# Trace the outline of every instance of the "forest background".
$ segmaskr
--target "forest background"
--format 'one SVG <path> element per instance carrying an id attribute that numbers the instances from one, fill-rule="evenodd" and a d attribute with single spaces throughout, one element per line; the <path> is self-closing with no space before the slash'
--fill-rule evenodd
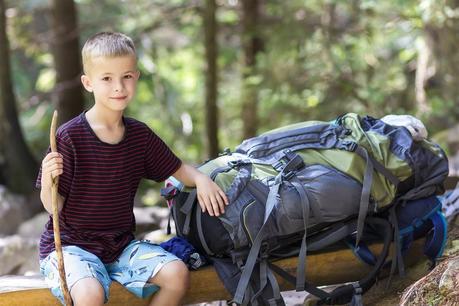
<path id="1" fill-rule="evenodd" d="M 118 31 L 126 33 L 134 39 L 138 52 L 141 76 L 136 97 L 127 110 L 127 115 L 145 122 L 184 160 L 196 164 L 215 156 L 225 147 L 233 149 L 241 140 L 279 126 L 307 120 L 331 120 L 347 111 L 381 118 L 387 114 L 409 114 L 417 116 L 426 124 L 430 133 L 452 154 L 457 148 L 445 146 L 445 131 L 459 122 L 459 0 L 353 0 L 349 1 L 331 0 L 190 0 L 74 0 L 0 0 L 0 183 L 15 193 L 28 194 L 32 192 L 39 165 L 49 144 L 49 128 L 53 109 L 59 110 L 61 124 L 93 105 L 92 97 L 84 92 L 79 80 L 81 73 L 80 49 L 83 42 L 94 33 L 101 31 Z M 144 182 L 141 193 L 143 203 L 152 204 L 158 201 L 158 186 Z"/>

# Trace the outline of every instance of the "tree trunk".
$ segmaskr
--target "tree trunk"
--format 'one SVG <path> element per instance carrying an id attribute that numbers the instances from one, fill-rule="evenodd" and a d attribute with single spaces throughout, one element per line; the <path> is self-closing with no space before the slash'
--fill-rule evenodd
<path id="1" fill-rule="evenodd" d="M 218 122 L 217 95 L 217 85 L 218 81 L 217 76 L 217 67 L 218 47 L 216 39 L 217 32 L 216 11 L 216 5 L 215 0 L 206 0 L 204 18 L 205 40 L 205 53 L 207 66 L 207 70 L 205 74 L 206 82 L 206 130 L 208 150 L 209 156 L 212 158 L 217 156 L 219 152 L 218 133 Z"/>
<path id="2" fill-rule="evenodd" d="M 80 61 L 79 32 L 77 26 L 77 14 L 75 5 L 73 0 L 53 0 L 52 15 L 53 41 L 52 39 L 54 59 L 56 72 L 56 85 L 54 98 L 56 102 L 56 107 L 59 113 L 59 124 L 63 123 L 71 119 L 81 113 L 84 108 L 84 100 L 81 82 L 80 83 L 81 67 Z"/>
<path id="3" fill-rule="evenodd" d="M 24 139 L 18 119 L 15 96 L 13 90 L 11 75 L 10 60 L 9 43 L 6 30 L 6 15 L 5 17 L 6 6 L 4 0 L 0 0 L 0 183 L 4 183 L 10 190 L 17 193 L 28 194 L 34 189 L 34 182 L 37 174 L 38 166 L 27 146 Z"/>
<path id="4" fill-rule="evenodd" d="M 441 111 L 442 114 L 447 115 L 446 121 L 444 117 L 435 119 L 435 123 L 440 127 L 446 128 L 459 121 L 459 109 L 457 106 L 459 103 L 459 75 L 458 71 L 459 63 L 459 42 L 458 38 L 459 28 L 459 22 L 458 18 L 445 16 L 445 20 L 441 22 L 435 20 L 425 26 L 427 52 L 429 52 L 433 59 L 434 67 L 431 71 L 435 71 L 434 75 L 425 74 L 417 80 L 419 84 L 418 90 L 422 95 L 422 90 L 421 86 L 425 86 L 425 93 L 429 97 L 440 97 L 442 101 L 446 101 L 445 110 Z M 448 7 L 450 11 L 455 11 L 459 10 L 459 0 L 446 0 L 442 7 L 446 11 L 445 7 Z M 423 110 L 430 109 L 430 105 L 422 105 L 423 99 L 417 99 L 419 109 L 418 111 L 421 115 Z"/>
<path id="5" fill-rule="evenodd" d="M 244 64 L 243 71 L 242 94 L 242 112 L 241 116 L 243 124 L 243 139 L 249 138 L 255 136 L 258 128 L 257 107 L 258 96 L 257 87 L 258 83 L 254 81 L 257 73 L 256 64 L 256 59 L 257 53 L 261 51 L 261 40 L 258 33 L 259 5 L 259 0 L 242 0 L 242 38 L 243 58 Z"/>

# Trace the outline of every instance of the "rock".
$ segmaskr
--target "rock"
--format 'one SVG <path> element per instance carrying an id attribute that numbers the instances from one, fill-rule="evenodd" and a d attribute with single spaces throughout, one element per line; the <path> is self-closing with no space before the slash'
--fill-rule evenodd
<path id="1" fill-rule="evenodd" d="M 4 235 L 5 236 L 9 235 L 14 234 L 20 224 L 25 220 L 31 217 L 32 213 L 28 209 L 26 202 L 26 197 L 18 195 L 13 194 L 8 191 L 5 186 L 0 185 L 0 220 L 2 220 L 0 223 L 0 236 Z"/>
<path id="2" fill-rule="evenodd" d="M 459 282 L 459 257 L 455 257 L 448 262 L 445 270 L 441 276 L 438 287 L 441 294 L 446 297 L 450 296 L 455 296 L 459 297 L 459 286 L 458 288 Z"/>
<path id="3" fill-rule="evenodd" d="M 49 215 L 47 212 L 43 212 L 28 220 L 20 225 L 17 233 L 22 237 L 27 238 L 32 238 L 39 239 L 44 229 L 45 224 L 47 223 L 49 219 Z"/>
<path id="4" fill-rule="evenodd" d="M 23 238 L 17 235 L 0 238 L 0 275 L 24 273 L 27 271 L 32 270 L 36 272 L 39 270 L 38 265 L 39 260 L 38 255 L 38 243 L 36 239 Z M 25 265 L 24 268 L 21 266 Z"/>
<path id="5" fill-rule="evenodd" d="M 414 283 L 405 290 L 400 301 L 400 306 L 417 305 L 458 305 L 459 301 L 459 256 L 455 256 L 447 258 L 436 267 L 427 275 Z"/>

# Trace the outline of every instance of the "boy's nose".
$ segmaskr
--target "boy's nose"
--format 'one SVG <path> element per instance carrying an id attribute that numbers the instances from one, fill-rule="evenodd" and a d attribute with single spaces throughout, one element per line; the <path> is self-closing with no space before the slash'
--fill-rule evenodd
<path id="1" fill-rule="evenodd" d="M 122 91 L 123 87 L 123 84 L 120 82 L 118 82 L 115 86 L 115 92 L 118 92 Z"/>

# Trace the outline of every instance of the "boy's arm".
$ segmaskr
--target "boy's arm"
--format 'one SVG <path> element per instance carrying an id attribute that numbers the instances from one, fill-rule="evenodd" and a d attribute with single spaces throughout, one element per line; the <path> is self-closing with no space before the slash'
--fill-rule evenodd
<path id="1" fill-rule="evenodd" d="M 56 152 L 52 152 L 47 154 L 42 163 L 41 184 L 40 198 L 42 202 L 44 207 L 48 212 L 48 213 L 52 214 L 52 195 L 51 191 L 52 183 L 53 178 L 57 177 L 63 173 L 63 162 L 62 155 Z M 62 196 L 58 194 L 58 211 L 60 212 L 63 206 L 64 200 Z"/>
<path id="2" fill-rule="evenodd" d="M 228 200 L 226 195 L 217 184 L 214 183 L 209 177 L 193 167 L 184 163 L 180 167 L 173 175 L 177 179 L 184 183 L 187 186 L 193 187 L 196 186 L 197 192 L 197 197 L 200 205 L 203 212 L 207 211 L 212 216 L 218 216 L 225 212 L 224 206 L 228 204 Z"/>

